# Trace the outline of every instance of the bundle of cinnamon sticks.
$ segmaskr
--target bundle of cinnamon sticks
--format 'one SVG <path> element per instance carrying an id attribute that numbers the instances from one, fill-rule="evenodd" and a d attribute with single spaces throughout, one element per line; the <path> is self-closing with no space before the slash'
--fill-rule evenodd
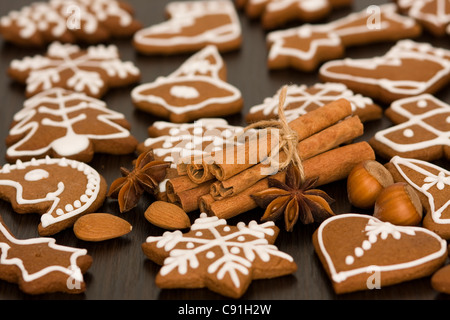
<path id="1" fill-rule="evenodd" d="M 247 139 L 244 143 L 240 143 L 213 153 L 189 159 L 178 165 L 178 176 L 168 179 L 166 186 L 166 195 L 167 201 L 177 204 L 187 212 L 198 210 L 217 217 L 227 219 L 258 207 L 250 195 L 268 188 L 268 176 L 284 182 L 285 174 L 284 170 L 278 171 L 272 164 L 267 162 L 273 149 L 271 133 L 264 130 L 263 135 L 255 134 Z M 346 178 L 353 167 L 358 163 L 367 159 L 375 159 L 375 154 L 367 142 L 352 143 L 353 140 L 363 134 L 364 128 L 358 116 L 353 116 L 350 102 L 345 99 L 340 99 L 301 116 L 288 124 L 291 129 L 295 131 L 298 137 L 297 151 L 301 158 L 305 178 L 318 177 L 318 186 Z M 281 150 L 278 155 L 278 161 L 282 161 L 287 155 Z"/>

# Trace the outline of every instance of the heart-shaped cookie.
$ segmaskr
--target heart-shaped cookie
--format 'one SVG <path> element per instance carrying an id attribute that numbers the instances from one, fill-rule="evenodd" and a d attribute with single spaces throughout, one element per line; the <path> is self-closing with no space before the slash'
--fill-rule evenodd
<path id="1" fill-rule="evenodd" d="M 426 228 L 396 226 L 387 222 L 383 222 L 369 215 L 348 213 L 334 216 L 324 221 L 315 232 L 313 236 L 313 242 L 315 250 L 332 282 L 334 291 L 338 294 L 383 287 L 430 275 L 444 263 L 447 256 L 447 246 L 445 241 L 436 234 Z"/>

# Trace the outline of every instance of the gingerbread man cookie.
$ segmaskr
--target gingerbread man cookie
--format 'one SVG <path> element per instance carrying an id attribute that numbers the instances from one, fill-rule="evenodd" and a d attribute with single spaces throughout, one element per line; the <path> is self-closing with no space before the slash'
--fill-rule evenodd
<path id="1" fill-rule="evenodd" d="M 395 156 L 385 166 L 392 174 L 396 182 L 401 181 L 410 184 L 417 192 L 420 198 L 426 214 L 423 220 L 423 226 L 428 229 L 432 230 L 445 239 L 450 239 L 450 172 L 440 167 L 425 161 L 414 159 L 409 159 Z"/>
<path id="2" fill-rule="evenodd" d="M 365 59 L 347 59 L 330 61 L 323 64 L 319 71 L 319 75 L 322 81 L 340 82 L 346 84 L 351 90 L 388 103 L 398 99 L 425 93 L 433 94 L 447 85 L 450 80 L 450 50 L 434 47 L 427 43 L 418 43 L 411 40 L 400 40 L 383 56 Z"/>
<path id="3" fill-rule="evenodd" d="M 156 278 L 156 284 L 161 288 L 201 288 L 206 287 L 215 292 L 231 298 L 240 298 L 246 291 L 252 280 L 257 279 L 268 279 L 290 274 L 297 270 L 297 266 L 291 256 L 279 250 L 273 244 L 280 230 L 271 222 L 260 224 L 253 221 L 246 225 L 242 222 L 234 226 L 228 225 L 226 221 L 217 217 L 208 217 L 203 212 L 191 227 L 189 232 L 182 234 L 179 230 L 172 232 L 166 232 L 161 236 L 150 236 L 142 246 L 143 251 L 148 258 L 162 266 Z"/>
<path id="4" fill-rule="evenodd" d="M 134 152 L 138 142 L 131 134 L 129 130 L 130 125 L 122 114 L 107 108 L 104 102 L 87 96 L 81 93 L 69 91 L 59 88 L 55 88 L 38 94 L 25 101 L 23 109 L 16 113 L 6 141 L 7 146 L 6 159 L 11 163 L 18 159 L 25 161 L 34 158 L 41 158 L 47 155 L 54 157 L 64 157 L 86 162 L 91 161 L 95 153 L 126 154 Z"/>
<path id="5" fill-rule="evenodd" d="M 66 43 L 84 42 L 93 44 L 107 41 L 117 37 L 130 37 L 143 26 L 134 18 L 132 7 L 123 1 L 109 0 L 50 0 L 37 2 L 24 7 L 19 11 L 13 11 L 0 19 L 0 32 L 7 41 L 23 46 L 43 46 L 54 41 Z"/>
<path id="6" fill-rule="evenodd" d="M 394 101 L 385 113 L 386 115 L 395 125 L 378 132 L 371 138 L 369 142 L 379 156 L 389 159 L 396 155 L 429 161 L 436 160 L 442 158 L 450 159 L 450 105 L 443 102 L 431 95 L 427 94 L 406 98 Z"/>
<path id="7" fill-rule="evenodd" d="M 240 112 L 243 106 L 243 100 L 240 90 L 226 82 L 226 66 L 216 46 L 211 45 L 206 47 L 189 58 L 175 71 L 167 77 L 159 77 L 153 82 L 139 85 L 131 91 L 132 100 L 137 108 L 163 118 L 169 119 L 171 122 L 178 123 L 190 122 L 200 118 L 226 116 Z"/>
<path id="8" fill-rule="evenodd" d="M 304 71 L 314 71 L 321 62 L 343 57 L 346 47 L 388 41 L 395 41 L 400 39 L 417 37 L 421 32 L 421 27 L 411 18 L 405 17 L 397 13 L 397 8 L 395 4 L 385 4 L 377 7 L 372 6 L 362 10 L 326 24 L 314 25 L 305 24 L 299 27 L 270 32 L 267 36 L 267 41 L 270 48 L 268 56 L 268 69 L 279 69 L 291 67 Z M 377 14 L 377 19 L 371 17 Z"/>
<path id="9" fill-rule="evenodd" d="M 303 22 L 314 22 L 324 18 L 330 14 L 333 9 L 351 5 L 353 1 L 351 0 L 235 0 L 237 7 L 243 9 L 248 17 L 253 19 L 260 18 L 263 28 L 268 29 L 273 29 L 295 20 L 299 20 Z"/>
<path id="10" fill-rule="evenodd" d="M 335 293 L 339 294 L 376 288 L 381 289 L 386 286 L 431 275 L 435 271 L 444 264 L 448 254 L 446 241 L 427 229 L 419 227 L 396 226 L 387 222 L 383 222 L 370 215 L 354 214 L 349 213 L 334 216 L 325 220 L 314 233 L 313 242 L 315 250 L 332 283 Z"/>
<path id="11" fill-rule="evenodd" d="M 21 214 L 30 213 L 36 213 L 41 214 L 41 221 L 38 228 L 38 232 L 42 236 L 52 235 L 71 226 L 81 215 L 95 211 L 102 205 L 106 197 L 107 185 L 104 179 L 95 169 L 84 163 L 63 158 L 59 159 L 46 157 L 45 159 L 35 159 L 25 162 L 18 160 L 16 164 L 5 164 L 0 171 L 0 197 L 10 202 L 14 211 Z"/>
<path id="12" fill-rule="evenodd" d="M 40 294 L 58 292 L 62 292 L 76 294 L 84 292 L 86 287 L 83 277 L 92 264 L 92 257 L 87 254 L 87 250 L 64 246 L 56 244 L 55 239 L 41 237 L 22 240 L 14 237 L 4 223 L 0 216 L 0 279 L 13 283 L 17 283 L 22 291 L 28 294 Z"/>
<path id="13" fill-rule="evenodd" d="M 301 115 L 339 99 L 343 98 L 349 101 L 352 107 L 353 114 L 358 115 L 361 121 L 368 121 L 381 118 L 382 114 L 382 109 L 369 98 L 359 94 L 355 94 L 344 85 L 339 83 L 318 83 L 311 86 L 301 85 L 292 85 L 288 87 L 284 111 L 288 121 L 294 120 Z M 250 108 L 246 118 L 246 122 L 255 122 L 261 120 L 269 120 L 277 117 L 280 89 L 274 96 L 265 98 L 263 102 Z"/>
<path id="14" fill-rule="evenodd" d="M 140 80 L 140 70 L 131 62 L 124 62 L 120 60 L 118 50 L 115 45 L 106 45 L 91 46 L 84 50 L 75 45 L 69 44 L 62 44 L 58 42 L 54 42 L 48 48 L 46 56 L 38 55 L 31 57 L 26 57 L 20 60 L 16 59 L 11 62 L 8 73 L 11 78 L 21 83 L 26 84 L 26 96 L 29 97 L 43 91 L 57 87 L 84 93 L 97 98 L 102 97 L 108 89 L 121 86 L 127 86 Z"/>
<path id="15" fill-rule="evenodd" d="M 446 0 L 397 0 L 397 4 L 402 12 L 417 20 L 421 25 L 433 35 L 440 37 L 446 35 L 446 29 L 450 28 L 450 1 Z"/>
<path id="16" fill-rule="evenodd" d="M 174 54 L 198 51 L 208 45 L 214 45 L 222 52 L 230 51 L 240 48 L 242 39 L 240 22 L 233 4 L 230 0 L 214 0 L 212 1 L 178 1 L 170 2 L 166 7 L 166 13 L 169 17 L 169 20 L 143 29 L 135 33 L 133 44 L 137 51 L 144 54 Z"/>

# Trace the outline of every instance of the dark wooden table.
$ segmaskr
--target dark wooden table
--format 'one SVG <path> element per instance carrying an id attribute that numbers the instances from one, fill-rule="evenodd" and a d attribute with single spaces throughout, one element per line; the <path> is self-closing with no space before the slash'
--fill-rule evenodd
<path id="1" fill-rule="evenodd" d="M 87 291 L 79 295 L 55 294 L 31 296 L 22 293 L 16 285 L 0 281 L 0 300 L 34 300 L 63 299 L 108 300 L 206 300 L 220 300 L 224 298 L 206 289 L 186 290 L 159 290 L 153 281 L 160 267 L 147 259 L 141 251 L 141 245 L 149 235 L 160 235 L 165 231 L 150 224 L 144 217 L 144 212 L 153 199 L 145 196 L 134 210 L 120 215 L 116 201 L 107 199 L 100 211 L 119 215 L 132 224 L 132 232 L 120 238 L 98 243 L 91 243 L 78 240 L 71 229 L 55 234 L 57 243 L 87 249 L 95 261 L 85 277 Z M 293 275 L 271 280 L 259 280 L 252 283 L 242 300 L 371 300 L 375 299 L 418 300 L 448 299 L 448 296 L 440 294 L 431 288 L 429 278 L 424 278 L 377 290 L 371 290 L 338 296 L 333 293 L 330 282 L 314 252 L 311 237 L 317 225 L 306 225 L 297 224 L 293 232 L 289 233 L 282 230 L 276 243 L 279 248 L 293 256 L 298 265 L 298 271 Z M 304 84 L 311 85 L 319 81 L 316 72 L 307 73 L 291 70 L 271 72 L 266 67 L 267 50 L 265 42 L 265 32 L 257 21 L 251 21 L 239 12 L 244 40 L 241 50 L 223 55 L 228 68 L 228 81 L 242 90 L 245 108 L 241 114 L 225 118 L 232 124 L 245 126 L 244 117 L 250 107 L 262 102 L 265 97 L 271 96 L 284 84 Z M 12 82 L 5 73 L 11 59 L 38 54 L 43 54 L 43 50 L 19 48 L 0 40 L 0 97 L 1 105 L 0 128 L 0 141 L 4 141 L 14 114 L 21 109 L 24 101 L 24 86 Z M 118 40 L 113 42 L 117 45 L 124 60 L 133 60 L 142 72 L 142 82 L 149 82 L 161 75 L 167 75 L 176 69 L 190 54 L 166 57 L 151 57 L 139 55 L 132 47 L 130 40 Z M 157 119 L 145 113 L 135 110 L 131 102 L 130 93 L 132 87 L 109 91 L 103 98 L 110 108 L 122 112 L 132 125 L 131 133 L 141 141 L 147 138 L 147 127 Z M 5 222 L 18 239 L 37 237 L 38 215 L 20 215 L 13 212 L 9 203 L 0 200 L 0 212 Z M 98 154 L 90 164 L 103 175 L 109 184 L 120 175 L 119 166 L 130 167 L 135 155 L 119 156 L 110 156 Z M 154 0 L 129 0 L 136 10 L 137 17 L 147 26 L 165 20 L 164 7 L 168 1 Z M 337 213 L 362 212 L 348 204 L 345 181 L 339 181 L 322 187 L 336 202 L 333 207 Z M 347 56 L 358 58 L 381 55 L 391 47 L 392 42 L 347 49 Z M 387 1 L 363 0 L 354 0 L 353 8 L 337 10 L 327 20 L 333 20 L 354 11 L 358 11 L 372 4 L 381 4 Z M 365 135 L 357 140 L 368 140 L 376 131 L 392 125 L 386 118 L 365 124 Z M 0 1 L 0 16 L 7 14 L 10 10 L 17 9 L 33 1 L 29 0 L 4 1 Z M 450 49 L 449 37 L 435 38 L 425 34 L 416 41 L 426 41 L 438 46 Z M 228 221 L 234 224 L 241 220 L 247 222 L 254 219 L 259 220 L 263 210 L 254 210 Z M 448 86 L 435 96 L 450 104 L 450 91 Z M 449 163 L 437 160 L 436 164 L 450 169 Z M 0 154 L 5 154 L 6 149 L 4 143 L 0 145 Z M 198 216 L 198 212 L 191 214 L 192 220 Z"/>

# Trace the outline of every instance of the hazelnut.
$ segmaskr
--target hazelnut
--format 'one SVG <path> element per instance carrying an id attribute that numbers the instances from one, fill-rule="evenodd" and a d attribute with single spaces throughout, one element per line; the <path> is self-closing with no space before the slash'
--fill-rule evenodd
<path id="1" fill-rule="evenodd" d="M 408 184 L 404 182 L 397 182 L 385 188 L 378 197 L 375 203 L 373 216 L 385 222 L 389 222 L 395 225 L 410 226 L 418 225 L 422 220 L 423 207 L 419 197 L 415 190 Z"/>
<path id="2" fill-rule="evenodd" d="M 366 209 L 373 208 L 376 200 L 381 191 L 388 186 L 394 183 L 391 173 L 380 163 L 374 160 L 366 160 L 356 165 L 351 171 L 347 178 L 347 192 L 350 203 L 357 208 Z"/>

